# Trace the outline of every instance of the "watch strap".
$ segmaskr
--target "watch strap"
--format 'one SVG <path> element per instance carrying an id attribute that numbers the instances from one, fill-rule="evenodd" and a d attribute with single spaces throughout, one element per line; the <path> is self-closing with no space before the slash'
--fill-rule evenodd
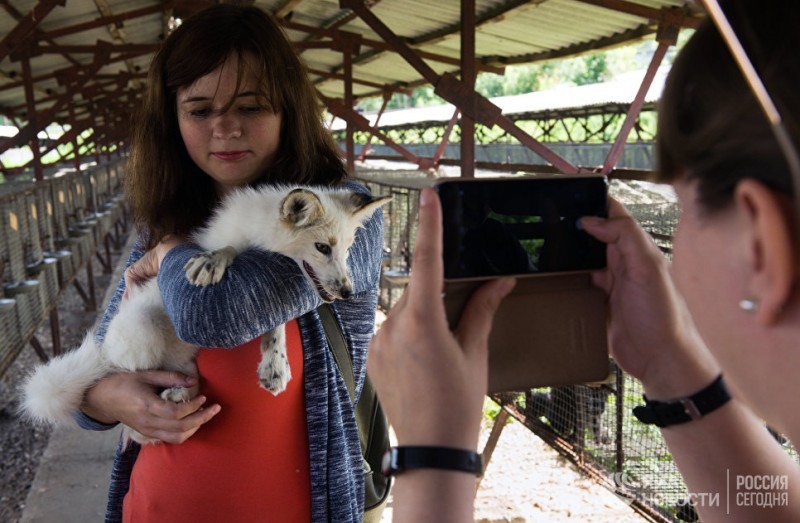
<path id="1" fill-rule="evenodd" d="M 710 385 L 693 395 L 685 398 L 680 398 L 669 402 L 653 401 L 644 396 L 645 405 L 634 407 L 633 413 L 639 421 L 648 424 L 652 424 L 662 428 L 698 419 L 719 408 L 729 401 L 731 397 L 721 374 Z"/>
<path id="2" fill-rule="evenodd" d="M 396 475 L 407 470 L 424 468 L 459 471 L 465 472 L 480 476 L 483 471 L 482 456 L 476 452 L 469 450 L 445 447 L 429 446 L 402 446 L 390 448 L 384 457 L 383 468 L 384 475 Z"/>

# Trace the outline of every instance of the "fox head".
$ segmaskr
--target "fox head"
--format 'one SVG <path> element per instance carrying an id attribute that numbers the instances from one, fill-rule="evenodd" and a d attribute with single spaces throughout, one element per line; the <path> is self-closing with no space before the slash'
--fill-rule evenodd
<path id="1" fill-rule="evenodd" d="M 336 299 L 348 299 L 352 294 L 352 285 L 347 265 L 348 250 L 354 241 L 356 230 L 366 222 L 378 208 L 391 200 L 390 196 L 373 197 L 367 194 L 351 191 L 314 191 L 307 189 L 293 189 L 282 201 L 280 207 L 280 220 L 282 228 L 292 238 L 284 252 L 297 262 L 325 302 L 331 302 Z"/>

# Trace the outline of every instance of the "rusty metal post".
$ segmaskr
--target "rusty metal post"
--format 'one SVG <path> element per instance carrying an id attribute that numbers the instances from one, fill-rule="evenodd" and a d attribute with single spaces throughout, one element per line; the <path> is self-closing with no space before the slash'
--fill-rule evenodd
<path id="1" fill-rule="evenodd" d="M 392 140 L 382 132 L 370 125 L 368 120 L 351 108 L 346 107 L 343 103 L 338 102 L 337 100 L 329 99 L 318 93 L 318 95 L 325 104 L 329 112 L 335 116 L 349 123 L 352 123 L 355 127 L 364 132 L 370 132 L 394 150 L 403 156 L 408 161 L 415 164 L 420 165 L 421 159 Z"/>
<path id="2" fill-rule="evenodd" d="M 51 336 L 53 348 L 53 355 L 56 356 L 60 355 L 63 351 L 62 346 L 58 306 L 54 306 L 50 313 L 50 322 Z"/>
<path id="3" fill-rule="evenodd" d="M 22 57 L 21 62 L 26 103 L 27 118 L 28 122 L 33 128 L 38 129 L 37 113 L 34 96 L 33 87 L 33 81 L 29 55 L 26 51 Z M 33 162 L 35 177 L 37 181 L 43 180 L 43 169 L 42 165 L 40 143 L 38 137 L 38 133 L 33 133 L 28 144 L 33 154 Z"/>
<path id="4" fill-rule="evenodd" d="M 501 406 L 501 408 L 496 418 L 486 443 L 482 452 L 483 466 L 483 473 L 478 480 L 478 488 L 485 475 L 489 464 L 502 432 L 506 425 L 509 417 L 509 414 L 507 410 Z"/>
<path id="5" fill-rule="evenodd" d="M 446 128 L 441 141 L 433 158 L 434 165 L 438 165 L 439 162 L 443 156 L 449 141 L 450 136 L 454 127 L 458 120 L 460 113 L 460 109 L 456 108 Z"/>
<path id="6" fill-rule="evenodd" d="M 73 155 L 74 167 L 76 171 L 81 171 L 81 164 L 79 150 L 78 136 L 80 133 L 74 131 L 72 140 L 73 150 Z M 75 116 L 74 105 L 69 103 L 69 113 L 70 125 L 77 131 L 75 124 L 76 117 Z"/>
<path id="7" fill-rule="evenodd" d="M 375 121 L 372 127 L 378 128 L 380 120 L 391 98 L 393 93 L 389 91 L 385 91 L 383 97 L 383 101 L 380 109 L 378 113 Z M 369 147 L 372 141 L 374 134 L 370 132 L 358 158 L 359 162 L 363 162 L 366 156 Z"/>
<path id="8" fill-rule="evenodd" d="M 625 458 L 625 454 L 623 440 L 623 432 L 624 428 L 623 421 L 625 412 L 624 408 L 625 388 L 625 378 L 621 370 L 615 367 L 616 381 L 616 425 L 615 448 L 615 462 L 616 472 L 623 472 Z"/>
<path id="9" fill-rule="evenodd" d="M 352 53 L 353 49 L 349 41 L 344 41 L 343 50 L 344 90 L 344 103 L 346 107 L 352 109 L 354 105 L 353 92 L 353 72 Z M 353 124 L 347 119 L 346 134 L 346 159 L 347 171 L 352 174 L 355 170 L 354 134 L 355 130 Z"/>
<path id="10" fill-rule="evenodd" d="M 608 175 L 616 166 L 623 152 L 627 139 L 637 120 L 644 103 L 646 95 L 650 88 L 656 73 L 664 58 L 669 47 L 676 43 L 678 34 L 684 21 L 684 17 L 681 11 L 666 8 L 661 11 L 661 17 L 656 37 L 659 44 L 652 57 L 639 89 L 627 112 L 626 117 L 614 143 L 603 165 L 602 174 Z"/>
<path id="11" fill-rule="evenodd" d="M 476 78 L 475 57 L 475 26 L 476 22 L 475 7 L 475 0 L 461 0 L 461 29 L 460 33 L 461 53 L 461 79 L 468 89 L 474 91 Z M 462 114 L 460 123 L 461 133 L 460 157 L 461 161 L 461 177 L 468 178 L 474 178 L 475 174 L 475 122 L 469 114 Z"/>
<path id="12" fill-rule="evenodd" d="M 652 83 L 659 66 L 663 60 L 670 45 L 662 42 L 658 46 L 654 53 L 644 77 L 641 85 L 626 115 L 625 120 L 619 133 L 607 156 L 602 169 L 602 174 L 608 175 L 616 166 L 622 154 L 628 137 L 636 122 L 645 100 L 645 97 Z"/>

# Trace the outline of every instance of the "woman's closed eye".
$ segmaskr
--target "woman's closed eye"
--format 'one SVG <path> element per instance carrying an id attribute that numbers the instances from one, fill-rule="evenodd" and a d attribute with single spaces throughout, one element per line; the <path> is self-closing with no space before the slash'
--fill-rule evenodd
<path id="1" fill-rule="evenodd" d="M 186 114 L 191 117 L 198 118 L 205 118 L 210 116 L 213 112 L 210 107 L 194 107 L 186 110 Z"/>
<path id="2" fill-rule="evenodd" d="M 245 115 L 250 115 L 259 114 L 265 112 L 272 112 L 271 108 L 266 106 L 256 105 L 245 105 L 237 107 L 238 112 Z"/>

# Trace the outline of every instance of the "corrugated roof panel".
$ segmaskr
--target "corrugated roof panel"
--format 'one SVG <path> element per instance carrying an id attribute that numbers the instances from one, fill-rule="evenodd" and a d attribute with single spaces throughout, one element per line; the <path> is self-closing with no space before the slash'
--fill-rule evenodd
<path id="1" fill-rule="evenodd" d="M 478 61 L 498 65 L 528 62 L 532 60 L 557 57 L 647 36 L 655 32 L 659 9 L 666 6 L 681 6 L 689 13 L 694 12 L 688 0 L 624 0 L 621 12 L 576 0 L 476 0 L 476 52 Z M 156 0 L 69 0 L 64 7 L 56 7 L 40 21 L 31 36 L 33 40 L 41 39 L 41 33 L 57 36 L 40 41 L 39 45 L 92 46 L 99 40 L 113 44 L 144 44 L 156 48 L 164 38 L 165 22 L 172 6 Z M 398 36 L 423 52 L 437 55 L 442 59 L 426 58 L 425 62 L 438 74 L 446 72 L 458 73 L 460 66 L 460 0 L 380 0 L 371 7 L 373 13 Z M 61 119 L 66 118 L 68 105 L 87 111 L 88 103 L 109 104 L 123 111 L 135 111 L 135 101 L 126 106 L 123 101 L 134 100 L 143 87 L 143 79 L 152 59 L 152 52 L 117 61 L 120 51 L 112 53 L 113 62 L 105 65 L 79 88 L 73 103 L 61 107 Z M 273 13 L 290 4 L 292 11 L 279 13 L 298 26 L 285 30 L 293 41 L 332 41 L 329 37 L 321 39 L 302 30 L 302 26 L 354 32 L 369 40 L 381 40 L 373 29 L 347 9 L 339 9 L 339 0 L 256 0 L 255 5 Z M 358 56 L 354 56 L 355 95 L 379 94 L 387 86 L 422 85 L 424 79 L 396 52 L 363 45 Z M 67 88 L 58 83 L 53 71 L 73 71 L 77 65 L 90 63 L 95 55 L 74 48 L 69 52 L 49 52 L 31 59 L 37 105 L 41 111 Z M 0 61 L 0 112 L 18 119 L 22 118 L 25 96 L 21 81 L 21 66 L 16 54 L 2 57 Z M 339 76 L 342 72 L 342 52 L 337 50 L 313 48 L 303 51 L 302 56 L 311 69 Z M 40 0 L 15 0 L 0 18 L 0 37 L 9 34 L 18 26 L 17 18 L 25 17 Z M 342 98 L 344 86 L 342 80 L 311 74 L 317 86 L 327 97 Z M 153 12 L 110 24 L 103 16 L 128 15 L 152 8 Z M 185 1 L 177 3 L 183 11 L 199 4 Z M 646 17 L 639 16 L 637 6 L 646 6 Z M 85 28 L 79 32 L 69 32 L 77 26 Z M 16 9 L 18 16 L 7 10 Z"/>

